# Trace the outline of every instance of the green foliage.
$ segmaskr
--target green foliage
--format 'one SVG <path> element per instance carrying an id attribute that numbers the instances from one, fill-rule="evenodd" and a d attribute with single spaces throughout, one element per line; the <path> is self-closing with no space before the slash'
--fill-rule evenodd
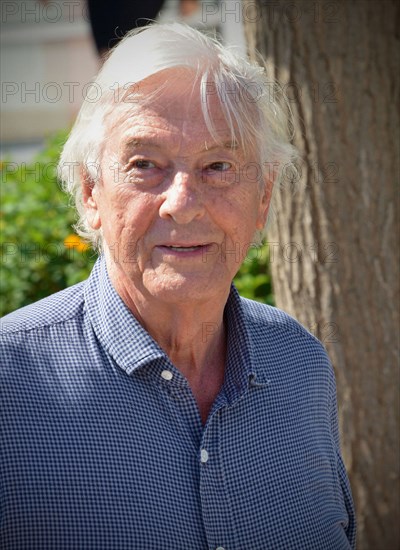
<path id="1" fill-rule="evenodd" d="M 0 277 L 0 316 L 5 314 L 65 288 L 87 278 L 97 257 L 96 253 L 91 250 L 73 232 L 72 226 L 75 221 L 75 212 L 69 203 L 69 199 L 61 189 L 56 176 L 56 168 L 61 148 L 66 138 L 66 133 L 60 133 L 48 142 L 44 151 L 30 164 L 12 162 L 7 160 L 2 162 L 0 174 L 1 182 L 0 241 L 1 254 Z M 270 279 L 268 268 L 268 250 L 265 246 L 250 249 L 246 259 L 235 278 L 235 283 L 241 295 L 262 302 L 273 303 Z"/>
<path id="2" fill-rule="evenodd" d="M 261 302 L 274 305 L 274 298 L 272 292 L 271 279 L 269 269 L 269 251 L 267 243 L 262 245 L 251 247 L 248 252 L 246 257 L 239 271 L 234 280 L 234 282 L 241 296 Z"/>
<path id="3" fill-rule="evenodd" d="M 0 174 L 1 182 L 0 243 L 1 249 L 0 284 L 0 316 L 67 287 L 87 277 L 95 261 L 95 253 L 85 250 L 83 243 L 76 242 L 74 248 L 69 248 L 63 243 L 73 232 L 71 227 L 75 220 L 75 214 L 69 203 L 69 198 L 61 189 L 56 176 L 56 168 L 60 151 L 66 137 L 65 133 L 56 136 L 49 141 L 44 151 L 30 164 L 2 161 Z"/>

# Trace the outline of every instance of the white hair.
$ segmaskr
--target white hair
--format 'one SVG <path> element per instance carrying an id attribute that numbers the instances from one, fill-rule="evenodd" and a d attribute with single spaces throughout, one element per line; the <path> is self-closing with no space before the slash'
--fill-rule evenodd
<path id="1" fill-rule="evenodd" d="M 210 96 L 217 97 L 233 140 L 245 151 L 251 150 L 256 156 L 262 176 L 274 181 L 274 189 L 280 185 L 284 174 L 296 174 L 295 164 L 296 151 L 290 143 L 288 111 L 288 104 L 278 85 L 267 78 L 265 69 L 220 44 L 217 40 L 181 23 L 152 24 L 151 26 L 130 31 L 120 43 L 112 50 L 93 84 L 96 99 L 87 95 L 60 158 L 59 172 L 64 188 L 73 198 L 79 215 L 75 230 L 96 248 L 101 246 L 102 237 L 101 230 L 92 229 L 86 219 L 82 190 L 82 177 L 84 173 L 96 182 L 106 135 L 106 118 L 116 107 L 116 102 L 127 101 L 127 96 L 136 90 L 141 81 L 163 70 L 177 68 L 187 68 L 196 72 L 196 82 L 201 96 L 204 119 L 211 136 L 218 141 L 210 111 Z M 143 100 L 151 103 L 152 96 L 148 97 Z"/>

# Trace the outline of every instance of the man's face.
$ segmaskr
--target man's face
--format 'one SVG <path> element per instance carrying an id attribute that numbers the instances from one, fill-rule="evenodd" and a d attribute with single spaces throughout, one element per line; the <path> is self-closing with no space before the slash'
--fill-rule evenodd
<path id="1" fill-rule="evenodd" d="M 145 299 L 154 298 L 166 302 L 177 303 L 189 300 L 208 300 L 214 296 L 227 295 L 232 279 L 242 263 L 256 231 L 264 226 L 269 202 L 269 186 L 260 182 L 253 158 L 246 158 L 231 142 L 229 130 L 216 100 L 211 110 L 215 126 L 223 145 L 217 143 L 206 128 L 201 108 L 201 99 L 192 92 L 193 74 L 168 71 L 169 79 L 161 94 L 147 106 L 133 103 L 116 108 L 110 120 L 101 163 L 101 180 L 91 189 L 87 183 L 84 190 L 88 218 L 93 228 L 102 228 L 104 249 L 111 277 L 116 288 L 120 285 L 142 295 Z M 141 92 L 154 91 L 162 81 L 157 75 L 141 85 Z"/>

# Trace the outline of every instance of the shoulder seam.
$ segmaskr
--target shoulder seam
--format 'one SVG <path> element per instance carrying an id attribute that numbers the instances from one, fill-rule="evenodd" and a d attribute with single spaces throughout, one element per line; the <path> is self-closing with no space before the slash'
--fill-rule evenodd
<path id="1" fill-rule="evenodd" d="M 29 328 L 24 327 L 20 328 L 13 329 L 5 331 L 3 330 L 0 332 L 1 336 L 9 336 L 22 333 L 26 333 L 35 331 L 44 328 L 48 328 L 65 323 L 77 318 L 82 317 L 86 314 L 83 312 L 78 312 L 80 313 L 75 313 L 71 316 L 61 320 L 46 324 L 40 324 L 36 326 Z"/>
<path id="2" fill-rule="evenodd" d="M 298 324 L 300 326 L 290 326 L 289 323 L 282 323 L 274 321 L 270 321 L 262 319 L 255 319 L 252 315 L 246 314 L 246 318 L 249 323 L 253 326 L 257 326 L 261 325 L 272 330 L 276 330 L 289 332 L 293 334 L 296 334 L 315 343 L 317 343 L 323 350 L 326 354 L 326 350 L 323 344 L 319 339 L 309 332 L 295 319 L 291 317 L 283 311 L 294 324 Z"/>
<path id="3" fill-rule="evenodd" d="M 326 352 L 325 348 L 322 342 L 315 336 L 309 332 L 303 327 L 303 330 L 299 328 L 295 329 L 289 326 L 281 325 L 278 323 L 274 324 L 270 323 L 269 325 L 271 329 L 276 330 L 281 330 L 295 334 L 300 336 L 317 344 Z"/>

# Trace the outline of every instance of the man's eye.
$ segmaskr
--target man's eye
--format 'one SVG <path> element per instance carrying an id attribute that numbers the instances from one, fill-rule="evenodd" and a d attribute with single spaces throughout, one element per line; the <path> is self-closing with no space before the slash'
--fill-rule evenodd
<path id="1" fill-rule="evenodd" d="M 208 168 L 210 170 L 224 172 L 222 171 L 227 171 L 231 169 L 232 169 L 232 164 L 228 162 L 220 161 L 219 162 L 215 162 L 209 165 Z"/>
<path id="2" fill-rule="evenodd" d="M 139 159 L 132 162 L 131 165 L 132 168 L 143 169 L 143 170 L 155 168 L 155 164 L 152 162 L 148 160 L 144 159 Z"/>

